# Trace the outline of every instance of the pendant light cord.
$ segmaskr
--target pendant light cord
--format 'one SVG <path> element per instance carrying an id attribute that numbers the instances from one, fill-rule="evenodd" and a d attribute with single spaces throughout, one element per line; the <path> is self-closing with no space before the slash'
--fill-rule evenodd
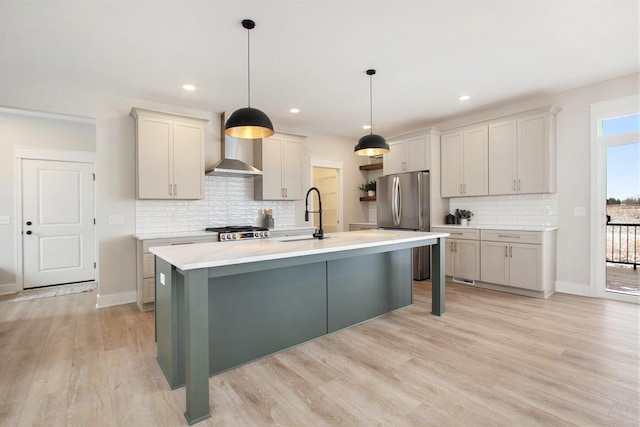
<path id="1" fill-rule="evenodd" d="M 372 135 L 373 126 L 372 113 L 372 76 L 370 73 L 369 77 L 370 75 L 370 134 Z"/>
<path id="2" fill-rule="evenodd" d="M 247 53 L 247 76 L 248 96 L 248 106 L 250 109 L 251 97 L 250 75 L 250 28 L 248 28 L 247 31 L 247 46 L 248 44 Z"/>

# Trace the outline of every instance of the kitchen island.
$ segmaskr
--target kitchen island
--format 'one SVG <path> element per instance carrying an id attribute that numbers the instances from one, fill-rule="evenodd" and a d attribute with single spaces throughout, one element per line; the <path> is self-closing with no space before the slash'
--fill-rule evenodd
<path id="1" fill-rule="evenodd" d="M 384 314 L 412 303 L 412 248 L 433 245 L 432 268 L 432 315 L 444 315 L 444 238 L 449 234 L 443 233 L 385 230 L 361 231 L 329 234 L 324 240 L 296 237 L 242 241 L 207 243 L 184 246 L 153 247 L 150 251 L 156 255 L 156 333 L 158 353 L 157 360 L 172 389 L 186 385 L 186 419 L 190 425 L 209 418 L 209 376 L 321 336 Z"/>

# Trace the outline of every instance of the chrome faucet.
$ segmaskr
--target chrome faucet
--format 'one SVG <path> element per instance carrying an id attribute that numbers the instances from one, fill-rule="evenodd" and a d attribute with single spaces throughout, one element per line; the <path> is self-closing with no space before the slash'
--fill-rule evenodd
<path id="1" fill-rule="evenodd" d="M 308 191 L 306 195 L 305 202 L 305 221 L 309 222 L 309 213 L 319 213 L 319 227 L 315 233 L 313 233 L 313 237 L 316 238 L 323 239 L 324 235 L 322 224 L 322 205 L 320 191 L 315 187 L 311 187 Z M 308 211 L 308 201 L 309 195 L 314 189 L 318 195 L 318 211 Z"/>

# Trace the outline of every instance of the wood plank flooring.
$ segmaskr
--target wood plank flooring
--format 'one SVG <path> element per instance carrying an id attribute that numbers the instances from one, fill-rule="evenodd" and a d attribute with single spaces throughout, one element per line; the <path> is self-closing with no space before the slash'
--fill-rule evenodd
<path id="1" fill-rule="evenodd" d="M 635 304 L 557 294 L 547 301 L 447 283 L 447 314 L 441 318 L 430 315 L 430 282 L 415 282 L 415 302 L 412 306 L 210 378 L 211 419 L 198 425 L 207 426 L 517 426 L 640 426 L 640 350 L 639 341 L 640 307 Z M 96 310 L 94 292 L 12 303 L 0 302 L 0 426 L 184 426 L 185 389 L 170 390 L 155 360 L 156 351 L 153 336 L 153 312 L 140 312 L 134 304 Z"/>

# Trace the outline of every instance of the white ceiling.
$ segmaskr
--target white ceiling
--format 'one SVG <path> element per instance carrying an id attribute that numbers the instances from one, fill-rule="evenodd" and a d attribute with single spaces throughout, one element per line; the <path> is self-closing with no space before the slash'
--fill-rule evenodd
<path id="1" fill-rule="evenodd" d="M 277 128 L 315 129 L 356 139 L 365 133 L 361 126 L 369 122 L 369 80 L 365 69 L 378 69 L 373 79 L 374 132 L 388 136 L 443 119 L 537 95 L 555 92 L 639 71 L 639 1 L 633 0 L 285 0 L 58 1 L 0 1 L 0 78 L 69 86 L 214 112 L 231 111 L 247 105 L 247 31 L 239 24 L 244 17 L 257 21 L 251 33 L 252 105 L 268 113 Z M 180 87 L 187 82 L 199 88 L 190 94 Z M 473 97 L 465 103 L 456 100 L 462 93 Z M 294 116 L 287 111 L 298 106 L 303 112 Z"/>

